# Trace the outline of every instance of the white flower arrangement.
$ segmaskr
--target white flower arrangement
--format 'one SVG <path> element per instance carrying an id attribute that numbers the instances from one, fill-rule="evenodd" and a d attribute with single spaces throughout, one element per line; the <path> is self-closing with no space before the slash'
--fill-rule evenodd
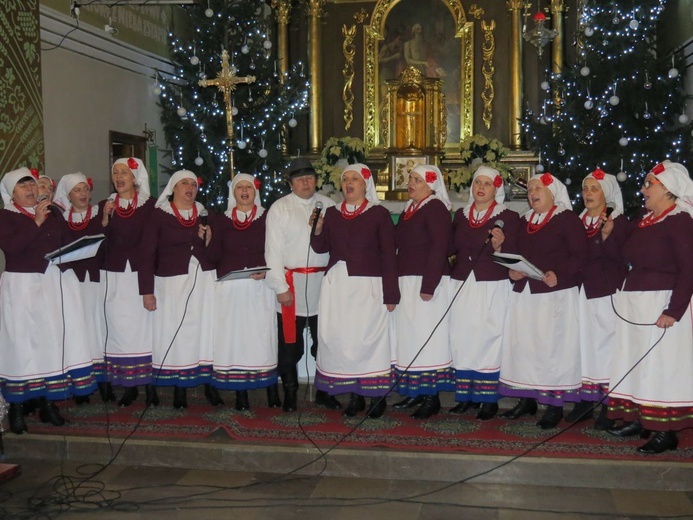
<path id="1" fill-rule="evenodd" d="M 450 172 L 450 185 L 452 189 L 458 192 L 469 187 L 475 172 L 481 165 L 484 165 L 496 169 L 504 180 L 511 178 L 511 170 L 506 164 L 501 162 L 501 159 L 507 156 L 510 151 L 508 148 L 504 147 L 501 141 L 495 138 L 491 139 L 479 134 L 476 134 L 467 138 L 460 143 L 460 156 L 464 164 L 461 168 Z"/>
<path id="2" fill-rule="evenodd" d="M 338 192 L 341 188 L 341 177 L 344 166 L 338 163 L 354 164 L 355 163 L 365 163 L 368 153 L 364 143 L 361 139 L 353 137 L 332 137 L 327 140 L 322 151 L 321 158 L 314 162 L 313 165 L 318 175 L 317 187 L 320 189 L 327 189 L 329 184 Z"/>

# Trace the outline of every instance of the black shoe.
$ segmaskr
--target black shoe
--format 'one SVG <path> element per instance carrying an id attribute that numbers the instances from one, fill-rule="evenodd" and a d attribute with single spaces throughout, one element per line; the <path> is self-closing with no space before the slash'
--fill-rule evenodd
<path id="1" fill-rule="evenodd" d="M 581 401 L 575 404 L 571 412 L 564 417 L 567 422 L 574 423 L 592 419 L 593 415 L 594 409 L 598 403 L 586 401 Z"/>
<path id="2" fill-rule="evenodd" d="M 408 397 L 392 405 L 392 408 L 398 410 L 403 410 L 416 407 L 422 404 L 424 396 L 421 395 L 416 397 Z"/>
<path id="3" fill-rule="evenodd" d="M 350 399 L 346 409 L 344 410 L 343 415 L 347 417 L 352 417 L 356 416 L 358 412 L 365 410 L 365 401 L 364 397 L 354 393 L 351 393 Z"/>
<path id="4" fill-rule="evenodd" d="M 210 405 L 215 407 L 223 405 L 224 403 L 223 399 L 220 396 L 216 388 L 210 384 L 205 384 L 204 389 L 204 393 Z"/>
<path id="5" fill-rule="evenodd" d="M 294 368 L 280 375 L 284 392 L 284 400 L 282 408 L 284 412 L 292 412 L 297 410 L 297 394 L 299 385 L 298 384 L 298 375 L 297 370 Z"/>
<path id="6" fill-rule="evenodd" d="M 425 395 L 421 405 L 410 417 L 414 419 L 426 419 L 431 417 L 439 412 L 441 407 L 439 397 L 437 393 L 433 395 Z"/>
<path id="7" fill-rule="evenodd" d="M 496 415 L 499 408 L 497 403 L 486 403 L 486 402 L 481 405 L 481 408 L 476 417 L 477 420 L 485 421 L 493 419 Z"/>
<path id="8" fill-rule="evenodd" d="M 318 405 L 323 406 L 329 409 L 334 410 L 342 409 L 342 405 L 334 396 L 330 395 L 326 392 L 321 390 L 317 390 L 316 393 L 315 403 Z"/>
<path id="9" fill-rule="evenodd" d="M 614 420 L 607 417 L 608 410 L 608 406 L 606 404 L 602 404 L 600 412 L 598 417 L 595 422 L 594 429 L 604 431 L 614 428 L 615 422 Z"/>
<path id="10" fill-rule="evenodd" d="M 138 390 L 136 386 L 125 388 L 125 392 L 122 398 L 118 402 L 119 407 L 126 407 L 131 405 L 136 399 L 138 395 Z"/>
<path id="11" fill-rule="evenodd" d="M 18 434 L 22 434 L 28 432 L 28 429 L 25 422 L 24 417 L 23 404 L 15 403 L 10 403 L 9 410 L 9 417 L 10 429 L 13 433 Z"/>
<path id="12" fill-rule="evenodd" d="M 35 413 L 38 408 L 38 399 L 32 398 L 25 401 L 21 404 L 22 411 L 25 416 Z"/>
<path id="13" fill-rule="evenodd" d="M 48 401 L 44 398 L 40 398 L 39 403 L 39 417 L 42 423 L 50 423 L 56 426 L 61 426 L 65 424 L 65 419 L 61 416 L 57 407 L 53 403 Z"/>
<path id="14" fill-rule="evenodd" d="M 282 403 L 279 397 L 278 384 L 275 384 L 268 386 L 266 391 L 267 395 L 268 408 L 278 408 L 282 407 Z"/>
<path id="15" fill-rule="evenodd" d="M 150 406 L 157 406 L 161 403 L 155 386 L 152 384 L 146 384 L 145 387 L 145 394 L 146 404 Z"/>
<path id="16" fill-rule="evenodd" d="M 466 412 L 471 409 L 477 409 L 480 407 L 480 403 L 469 400 L 465 401 L 459 402 L 456 406 L 449 410 L 449 413 L 456 414 L 462 414 Z"/>
<path id="17" fill-rule="evenodd" d="M 236 392 L 236 398 L 235 409 L 239 411 L 243 411 L 251 409 L 250 408 L 248 390 L 241 390 Z"/>
<path id="18" fill-rule="evenodd" d="M 187 395 L 186 388 L 183 387 L 175 386 L 173 396 L 173 407 L 176 409 L 184 409 L 188 407 L 187 402 Z"/>
<path id="19" fill-rule="evenodd" d="M 611 434 L 620 437 L 627 437 L 639 435 L 642 436 L 647 431 L 642 428 L 642 426 L 639 421 L 634 421 L 628 422 L 620 426 L 611 428 L 612 429 L 606 430 Z"/>
<path id="20" fill-rule="evenodd" d="M 507 411 L 500 415 L 501 418 L 514 420 L 519 418 L 525 415 L 530 415 L 534 416 L 537 411 L 537 404 L 535 399 L 529 398 L 521 398 L 518 402 L 515 407 Z"/>
<path id="21" fill-rule="evenodd" d="M 637 449 L 638 452 L 646 454 L 658 454 L 668 450 L 675 450 L 678 445 L 678 439 L 676 433 L 672 431 L 660 431 L 655 434 L 647 443 Z"/>
<path id="22" fill-rule="evenodd" d="M 78 405 L 89 404 L 90 400 L 89 395 L 80 396 L 74 395 L 73 399 L 76 405 Z"/>
<path id="23" fill-rule="evenodd" d="M 381 417 L 384 413 L 387 405 L 385 396 L 371 398 L 370 406 L 367 412 L 366 411 L 366 416 L 371 419 L 376 419 Z"/>
<path id="24" fill-rule="evenodd" d="M 112 387 L 111 383 L 107 382 L 98 383 L 98 387 L 99 393 L 103 402 L 107 402 L 116 401 L 116 397 Z"/>
<path id="25" fill-rule="evenodd" d="M 536 424 L 542 429 L 551 429 L 556 427 L 560 422 L 563 417 L 563 410 L 562 406 L 555 406 L 549 405 L 544 414 L 540 420 Z"/>

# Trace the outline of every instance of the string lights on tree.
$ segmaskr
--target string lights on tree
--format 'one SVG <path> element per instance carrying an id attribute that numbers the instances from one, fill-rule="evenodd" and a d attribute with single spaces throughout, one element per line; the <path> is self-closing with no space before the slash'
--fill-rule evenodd
<path id="1" fill-rule="evenodd" d="M 693 125 L 686 114 L 684 76 L 678 72 L 686 67 L 681 53 L 657 47 L 656 26 L 667 0 L 617 0 L 610 2 L 587 0 L 580 14 L 580 28 L 576 41 L 578 51 L 573 63 L 566 66 L 560 74 L 547 73 L 540 86 L 545 96 L 540 112 L 527 111 L 522 123 L 528 146 L 539 154 L 542 169 L 549 170 L 567 183 L 575 201 L 580 198 L 581 179 L 597 167 L 617 175 L 629 210 L 642 205 L 639 193 L 644 174 L 658 162 L 668 159 L 683 163 L 693 172 Z"/>
<path id="2" fill-rule="evenodd" d="M 229 2 L 222 0 L 209 0 L 186 8 L 192 27 L 191 38 L 185 38 L 179 34 L 170 34 L 171 58 L 177 68 L 172 77 L 157 75 L 155 90 L 161 102 L 164 131 L 167 141 L 173 152 L 172 163 L 174 169 L 190 169 L 204 180 L 199 195 L 200 201 L 220 211 L 227 209 L 229 169 L 229 142 L 233 145 L 235 171 L 252 174 L 262 182 L 262 201 L 267 205 L 288 191 L 281 177 L 285 164 L 282 153 L 286 145 L 286 128 L 298 126 L 295 116 L 307 108 L 309 83 L 305 76 L 302 63 L 296 63 L 282 79 L 277 71 L 276 57 L 272 52 L 274 19 L 270 7 L 262 0 L 245 0 L 241 2 Z M 216 77 L 220 70 L 222 49 L 228 51 L 233 74 L 256 76 L 253 85 L 239 84 L 232 94 L 233 134 L 229 137 L 226 124 L 226 106 L 217 88 L 205 88 L 198 85 L 201 79 Z"/>

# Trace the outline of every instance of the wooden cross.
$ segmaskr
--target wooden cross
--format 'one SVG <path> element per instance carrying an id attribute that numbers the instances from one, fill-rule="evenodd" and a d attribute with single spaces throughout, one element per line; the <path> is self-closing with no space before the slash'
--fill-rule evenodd
<path id="1" fill-rule="evenodd" d="M 232 106 L 231 101 L 231 92 L 235 91 L 237 84 L 249 84 L 255 82 L 256 78 L 253 76 L 239 77 L 234 73 L 229 66 L 229 55 L 227 51 L 223 49 L 222 54 L 222 69 L 218 74 L 216 79 L 203 79 L 198 82 L 201 87 L 216 86 L 223 94 L 226 107 L 227 132 L 228 138 L 230 174 L 232 180 L 235 174 L 234 168 L 233 141 L 234 135 Z"/>

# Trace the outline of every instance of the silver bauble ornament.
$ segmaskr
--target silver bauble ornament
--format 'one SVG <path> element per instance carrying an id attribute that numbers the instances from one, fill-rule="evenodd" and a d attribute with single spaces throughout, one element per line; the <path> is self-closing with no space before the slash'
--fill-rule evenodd
<path id="1" fill-rule="evenodd" d="M 629 141 L 629 139 L 625 137 L 621 137 L 619 140 L 619 145 L 623 147 L 625 147 L 628 145 Z"/>
<path id="2" fill-rule="evenodd" d="M 609 103 L 613 106 L 615 106 L 619 104 L 620 102 L 620 98 L 616 95 L 614 95 L 609 98 Z"/>
<path id="3" fill-rule="evenodd" d="M 624 182 L 627 178 L 627 176 L 625 172 L 621 171 L 616 176 L 616 177 L 619 182 Z"/>
<path id="4" fill-rule="evenodd" d="M 288 122 L 288 126 L 292 128 L 295 128 L 297 125 L 298 124 L 296 119 L 295 118 L 291 118 Z"/>

